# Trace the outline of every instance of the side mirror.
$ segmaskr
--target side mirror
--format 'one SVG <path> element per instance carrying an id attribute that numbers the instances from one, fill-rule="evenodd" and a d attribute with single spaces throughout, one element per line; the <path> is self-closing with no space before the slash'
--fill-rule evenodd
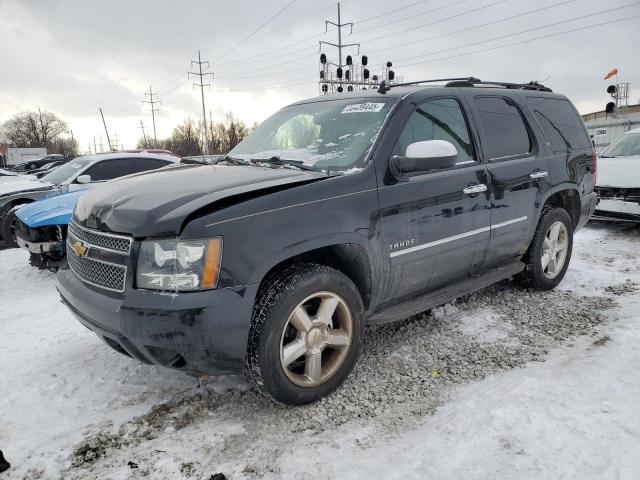
<path id="1" fill-rule="evenodd" d="M 454 145 L 447 141 L 441 140 L 429 140 L 427 141 L 414 142 L 407 147 L 405 156 L 394 156 L 390 159 L 389 166 L 392 174 L 398 181 L 407 181 L 409 177 L 433 170 L 447 169 L 456 166 L 458 154 Z"/>
<path id="2" fill-rule="evenodd" d="M 77 183 L 82 184 L 87 184 L 91 182 L 91 176 L 89 175 L 81 175 L 76 178 Z"/>

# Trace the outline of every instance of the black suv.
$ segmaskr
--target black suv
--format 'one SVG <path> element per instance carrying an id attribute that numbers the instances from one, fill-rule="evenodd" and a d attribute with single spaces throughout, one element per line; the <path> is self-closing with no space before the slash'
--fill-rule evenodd
<path id="1" fill-rule="evenodd" d="M 357 360 L 365 325 L 400 320 L 514 275 L 532 288 L 551 289 L 561 281 L 570 261 L 573 233 L 584 225 L 594 210 L 595 154 L 581 118 L 567 98 L 537 84 L 518 85 L 467 79 L 451 79 L 443 86 L 404 85 L 309 99 L 293 104 L 274 114 L 215 165 L 186 165 L 111 182 L 83 196 L 76 207 L 67 240 L 70 271 L 59 271 L 56 283 L 63 300 L 82 323 L 99 335 L 109 346 L 140 361 L 172 367 L 192 374 L 245 373 L 261 391 L 284 403 L 303 404 L 317 400 L 342 384 Z"/>

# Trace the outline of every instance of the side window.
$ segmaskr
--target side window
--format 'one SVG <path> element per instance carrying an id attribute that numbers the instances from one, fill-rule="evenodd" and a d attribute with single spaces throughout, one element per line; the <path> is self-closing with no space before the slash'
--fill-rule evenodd
<path id="1" fill-rule="evenodd" d="M 91 176 L 91 182 L 111 180 L 131 173 L 131 163 L 130 159 L 112 159 L 110 160 L 104 160 L 97 163 L 90 167 L 83 173 Z"/>
<path id="2" fill-rule="evenodd" d="M 497 160 L 509 157 L 527 154 L 532 151 L 532 143 L 526 125 L 518 108 L 511 100 L 504 97 L 476 97 L 475 102 L 478 111 L 479 119 L 484 141 L 483 148 L 488 160 Z"/>
<path id="3" fill-rule="evenodd" d="M 429 100 L 419 105 L 412 114 L 399 137 L 396 147 L 398 154 L 405 155 L 408 144 L 416 142 L 430 140 L 446 140 L 454 145 L 458 153 L 457 164 L 474 161 L 473 149 L 470 138 L 468 126 L 462 109 L 458 101 L 452 98 L 441 98 Z"/>
<path id="4" fill-rule="evenodd" d="M 550 141 L 552 150 L 556 153 L 565 152 L 570 149 L 576 149 L 591 148 L 590 142 L 581 118 L 579 116 L 569 101 L 557 98 L 527 97 L 527 104 L 534 114 Z"/>
<path id="5" fill-rule="evenodd" d="M 131 160 L 133 166 L 129 173 L 137 173 L 157 169 L 168 165 L 171 163 L 166 161 L 158 159 L 144 158 L 135 158 Z"/>

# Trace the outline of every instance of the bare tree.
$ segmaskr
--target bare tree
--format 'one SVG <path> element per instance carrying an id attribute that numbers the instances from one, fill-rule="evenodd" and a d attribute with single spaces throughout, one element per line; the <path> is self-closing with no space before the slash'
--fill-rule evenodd
<path id="1" fill-rule="evenodd" d="M 163 147 L 181 156 L 185 156 L 202 155 L 202 148 L 200 130 L 194 121 L 190 118 L 189 118 L 174 128 L 170 137 L 162 142 Z"/>
<path id="2" fill-rule="evenodd" d="M 251 127 L 247 126 L 243 121 L 238 119 L 231 113 L 227 113 L 224 122 L 219 122 L 209 125 L 209 151 L 213 154 L 223 154 L 227 153 L 239 143 L 250 133 L 255 129 L 255 125 Z"/>
<path id="3" fill-rule="evenodd" d="M 54 140 L 62 134 L 68 132 L 68 128 L 67 123 L 52 112 L 38 110 L 38 112 L 32 111 L 23 112 L 16 115 L 3 124 L 3 135 L 8 141 L 12 145 L 16 147 L 41 147 L 50 148 Z"/>
<path id="4" fill-rule="evenodd" d="M 78 142 L 74 139 L 70 138 L 58 137 L 50 143 L 48 149 L 48 153 L 55 153 L 64 155 L 69 158 L 74 158 L 78 156 Z"/>

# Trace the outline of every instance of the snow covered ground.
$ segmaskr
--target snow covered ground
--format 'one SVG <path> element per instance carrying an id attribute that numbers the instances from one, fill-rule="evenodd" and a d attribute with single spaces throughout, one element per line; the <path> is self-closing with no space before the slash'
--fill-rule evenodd
<path id="1" fill-rule="evenodd" d="M 220 471 L 229 478 L 354 479 L 378 478 L 481 479 L 640 479 L 640 322 L 640 233 L 638 229 L 590 227 L 578 233 L 570 271 L 558 291 L 547 293 L 525 292 L 508 281 L 417 318 L 368 332 L 365 353 L 346 385 L 329 398 L 310 407 L 289 408 L 272 404 L 253 393 L 241 378 L 218 378 L 200 387 L 194 379 L 172 371 L 138 364 L 110 350 L 72 318 L 56 296 L 52 274 L 31 269 L 22 250 L 0 251 L 0 439 L 0 447 L 12 466 L 0 479 L 101 478 L 206 479 Z"/>

